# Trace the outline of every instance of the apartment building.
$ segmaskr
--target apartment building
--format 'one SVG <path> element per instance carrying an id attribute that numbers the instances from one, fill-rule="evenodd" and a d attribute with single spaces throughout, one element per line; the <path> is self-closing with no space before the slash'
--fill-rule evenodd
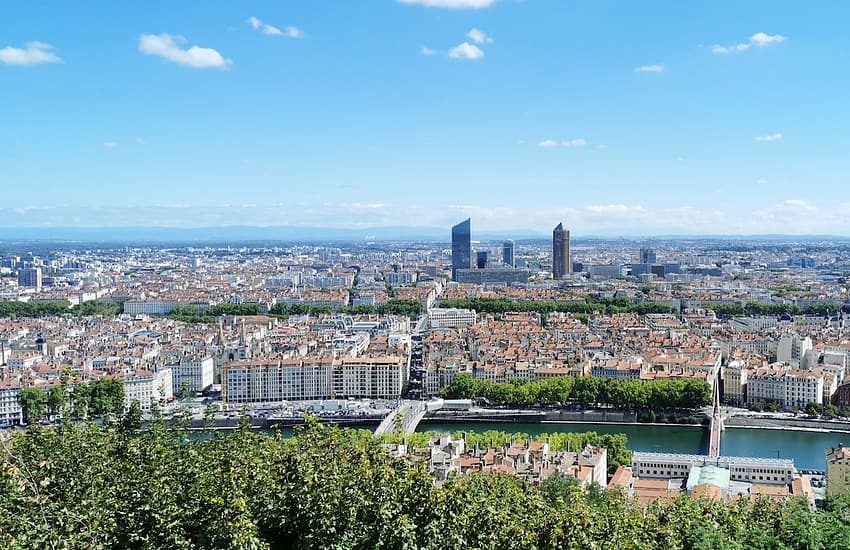
<path id="1" fill-rule="evenodd" d="M 279 359 L 271 360 L 257 359 L 232 362 L 222 367 L 222 384 L 224 401 L 230 403 L 274 402 L 294 400 L 325 399 L 333 396 L 333 361 L 329 358 L 318 358 L 308 361 L 297 359 Z"/>
<path id="2" fill-rule="evenodd" d="M 204 357 L 187 358 L 183 358 L 176 364 L 168 366 L 172 372 L 173 394 L 178 395 L 183 391 L 184 385 L 188 391 L 196 393 L 201 391 L 213 384 L 214 368 L 214 359 L 210 356 L 202 356 Z"/>
<path id="3" fill-rule="evenodd" d="M 129 409 L 134 401 L 138 401 L 143 412 L 150 412 L 152 404 L 173 399 L 173 391 L 172 372 L 170 368 L 161 368 L 156 371 L 138 369 L 124 374 L 125 403 L 125 409 Z"/>
<path id="4" fill-rule="evenodd" d="M 741 406 L 746 400 L 746 390 L 749 370 L 746 362 L 740 360 L 736 360 L 729 363 L 723 370 L 723 397 L 725 402 L 731 404 Z"/>
<path id="5" fill-rule="evenodd" d="M 430 328 L 454 328 L 471 325 L 476 322 L 476 313 L 474 310 L 451 308 L 433 308 L 428 310 L 428 320 Z"/>
<path id="6" fill-rule="evenodd" d="M 407 378 L 407 359 L 399 357 L 345 357 L 334 364 L 334 392 L 336 397 L 371 398 L 381 398 L 396 399 L 400 397 L 403 385 Z"/>
<path id="7" fill-rule="evenodd" d="M 836 448 L 831 448 L 826 450 L 827 473 L 827 496 L 838 496 L 850 494 L 850 448 L 844 447 L 842 443 Z"/>
<path id="8" fill-rule="evenodd" d="M 758 402 L 775 402 L 780 404 L 783 408 L 804 407 L 810 402 L 823 403 L 824 391 L 824 373 L 814 371 L 787 370 L 773 367 L 766 369 L 759 369 L 747 375 L 747 402 L 751 404 Z"/>
<path id="9" fill-rule="evenodd" d="M 377 398 L 396 399 L 400 397 L 403 385 L 407 378 L 407 359 L 400 357 L 347 357 L 335 360 L 328 357 L 307 359 L 256 359 L 232 362 L 222 367 L 223 400 L 230 403 L 272 402 L 349 397 L 356 398 Z"/>
<path id="10" fill-rule="evenodd" d="M 0 380 L 0 425 L 19 424 L 23 421 L 20 399 L 21 387 L 18 382 L 10 380 Z"/>

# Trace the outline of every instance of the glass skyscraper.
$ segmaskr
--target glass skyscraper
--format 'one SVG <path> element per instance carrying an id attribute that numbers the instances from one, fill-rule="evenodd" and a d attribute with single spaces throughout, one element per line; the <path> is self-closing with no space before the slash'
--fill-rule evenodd
<path id="1" fill-rule="evenodd" d="M 508 240 L 503 243 L 503 264 L 510 267 L 515 267 L 515 242 L 512 240 Z"/>
<path id="2" fill-rule="evenodd" d="M 466 220 L 452 227 L 452 281 L 457 280 L 457 269 L 470 269 L 472 258 L 470 222 L 471 221 L 468 217 Z"/>
<path id="3" fill-rule="evenodd" d="M 572 269 L 570 253 L 570 234 L 569 230 L 565 230 L 562 223 L 559 223 L 553 231 L 553 266 L 552 270 L 554 279 L 559 279 L 572 274 Z"/>

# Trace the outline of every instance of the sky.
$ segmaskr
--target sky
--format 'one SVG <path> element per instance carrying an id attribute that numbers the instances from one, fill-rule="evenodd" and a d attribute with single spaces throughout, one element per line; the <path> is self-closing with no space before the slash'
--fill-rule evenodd
<path id="1" fill-rule="evenodd" d="M 850 1 L 835 1 L 431 0 L 382 0 L 145 2 L 4 0 L 0 21 L 0 227 L 289 225 L 359 228 L 377 226 L 447 226 L 471 216 L 473 231 L 519 229 L 546 232 L 562 221 L 576 235 L 750 234 L 769 233 L 850 235 Z"/>

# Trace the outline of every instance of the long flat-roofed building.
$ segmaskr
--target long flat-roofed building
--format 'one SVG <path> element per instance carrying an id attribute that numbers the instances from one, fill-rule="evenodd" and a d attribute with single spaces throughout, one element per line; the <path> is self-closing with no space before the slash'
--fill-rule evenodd
<path id="1" fill-rule="evenodd" d="M 632 470 L 635 475 L 644 478 L 689 478 L 692 468 L 710 466 L 728 470 L 730 481 L 764 484 L 787 485 L 797 476 L 793 459 L 773 458 L 738 457 L 723 456 L 715 458 L 705 455 L 662 453 L 633 452 Z"/>
<path id="2" fill-rule="evenodd" d="M 336 397 L 371 398 L 399 398 L 406 378 L 407 364 L 406 358 L 396 357 L 345 357 L 334 364 L 334 392 Z"/>

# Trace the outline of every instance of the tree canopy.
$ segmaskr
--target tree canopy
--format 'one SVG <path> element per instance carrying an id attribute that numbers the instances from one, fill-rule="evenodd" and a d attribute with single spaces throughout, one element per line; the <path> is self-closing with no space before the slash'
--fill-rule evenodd
<path id="1" fill-rule="evenodd" d="M 693 379 L 677 379 L 646 381 L 617 380 L 594 377 L 557 377 L 531 381 L 518 380 L 502 383 L 479 379 L 468 373 L 458 373 L 450 384 L 441 390 L 441 396 L 451 399 L 465 399 L 484 398 L 495 404 L 522 407 L 540 405 L 563 406 L 569 403 L 576 403 L 583 407 L 594 405 L 605 405 L 627 410 L 694 410 L 711 403 L 711 387 L 705 381 Z"/>
<path id="2" fill-rule="evenodd" d="M 742 499 L 734 504 L 684 497 L 646 507 L 616 491 L 585 490 L 571 483 L 551 482 L 538 489 L 520 479 L 502 475 L 450 476 L 446 482 L 437 486 L 423 469 L 386 453 L 372 437 L 361 432 L 311 425 L 291 438 L 240 431 L 225 435 L 214 433 L 191 436 L 186 432 L 166 430 L 156 422 L 149 432 L 135 433 L 113 427 L 63 425 L 57 428 L 36 428 L 0 439 L 0 547 L 22 549 L 163 548 L 303 549 L 307 548 L 448 549 L 473 548 L 526 549 L 544 548 L 701 549 L 845 549 L 850 536 L 849 501 L 836 499 L 825 512 L 811 513 L 804 500 Z"/>
<path id="3" fill-rule="evenodd" d="M 651 302 L 633 303 L 628 297 L 619 298 L 604 298 L 597 300 L 586 299 L 567 301 L 515 301 L 503 298 L 477 298 L 450 300 L 441 301 L 441 307 L 450 308 L 472 309 L 480 313 L 486 313 L 499 314 L 509 312 L 537 312 L 542 314 L 556 312 L 566 313 L 585 314 L 597 313 L 602 314 L 625 313 L 637 313 L 641 315 L 656 313 L 677 313 L 676 309 L 661 303 Z"/>

